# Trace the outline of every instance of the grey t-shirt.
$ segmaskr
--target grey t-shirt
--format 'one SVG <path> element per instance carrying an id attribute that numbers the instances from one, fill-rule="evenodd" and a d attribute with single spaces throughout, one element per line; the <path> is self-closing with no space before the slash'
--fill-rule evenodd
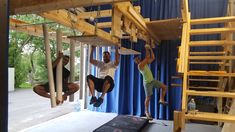
<path id="1" fill-rule="evenodd" d="M 110 63 L 105 63 L 101 61 L 98 61 L 97 66 L 99 70 L 99 78 L 106 78 L 104 77 L 108 75 L 114 79 L 114 75 L 117 68 L 117 67 L 114 63 L 113 61 L 108 62 Z"/>

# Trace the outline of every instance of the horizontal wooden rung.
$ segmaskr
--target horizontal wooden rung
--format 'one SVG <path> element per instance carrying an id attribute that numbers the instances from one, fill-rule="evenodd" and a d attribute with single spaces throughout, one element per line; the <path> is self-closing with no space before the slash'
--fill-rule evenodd
<path id="1" fill-rule="evenodd" d="M 187 119 L 199 120 L 206 121 L 213 121 L 226 122 L 230 122 L 235 123 L 235 116 L 233 115 L 224 114 L 212 113 L 203 112 L 199 112 L 196 114 L 186 114 L 185 117 Z"/>
<path id="2" fill-rule="evenodd" d="M 218 64 L 219 65 L 224 64 L 224 62 L 189 62 L 189 64 L 213 64 L 211 65 L 215 64 L 214 65 Z"/>
<path id="3" fill-rule="evenodd" d="M 230 16 L 226 17 L 219 17 L 207 18 L 195 19 L 191 19 L 190 24 L 193 25 L 206 24 L 221 23 L 230 22 L 234 22 L 235 21 L 235 17 L 233 16 Z"/>
<path id="4" fill-rule="evenodd" d="M 190 55 L 218 55 L 225 54 L 227 52 L 190 52 Z"/>
<path id="5" fill-rule="evenodd" d="M 235 28 L 211 28 L 207 29 L 191 29 L 190 34 L 191 35 L 199 35 L 210 34 L 214 34 L 227 33 L 231 32 L 231 33 L 235 32 Z"/>
<path id="6" fill-rule="evenodd" d="M 210 79 L 189 79 L 189 81 L 194 81 L 207 82 L 219 82 L 221 80 L 217 80 L 213 79 L 214 80 Z"/>
<path id="7" fill-rule="evenodd" d="M 201 89 L 210 90 L 218 90 L 220 88 L 216 87 L 212 87 L 200 86 L 189 86 L 189 89 L 198 89 L 203 90 Z"/>
<path id="8" fill-rule="evenodd" d="M 189 56 L 189 60 L 231 60 L 235 59 L 235 56 Z"/>
<path id="9" fill-rule="evenodd" d="M 188 72 L 188 75 L 191 76 L 219 76 L 217 77 L 222 76 L 228 76 L 235 77 L 235 73 L 228 73 L 225 71 L 204 71 L 192 70 Z"/>
<path id="10" fill-rule="evenodd" d="M 219 40 L 210 40 L 208 41 L 190 41 L 189 46 L 218 46 L 231 45 L 235 45 L 235 41 L 231 41 Z"/>
<path id="11" fill-rule="evenodd" d="M 235 93 L 228 92 L 224 92 L 212 91 L 200 91 L 190 90 L 186 90 L 186 94 L 188 95 L 201 96 L 217 97 L 224 97 L 235 98 Z"/>

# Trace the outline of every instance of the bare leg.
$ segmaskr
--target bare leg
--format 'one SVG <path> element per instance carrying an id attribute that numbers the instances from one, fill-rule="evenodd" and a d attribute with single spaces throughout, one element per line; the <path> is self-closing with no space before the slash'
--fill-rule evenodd
<path id="1" fill-rule="evenodd" d="M 106 80 L 104 83 L 102 91 L 101 99 L 102 97 L 102 100 L 109 89 L 110 87 L 110 83 Z"/>
<path id="2" fill-rule="evenodd" d="M 151 113 L 150 115 L 148 108 L 149 110 L 149 104 L 151 97 L 152 96 L 147 96 L 145 100 L 145 113 L 148 120 L 152 120 Z"/>
<path id="3" fill-rule="evenodd" d="M 159 87 L 162 89 L 162 92 L 160 96 L 160 102 L 165 102 L 164 98 L 165 98 L 166 93 L 167 89 L 167 86 L 163 84 Z"/>
<path id="4" fill-rule="evenodd" d="M 88 85 L 91 95 L 94 96 L 94 82 L 90 79 L 88 79 Z"/>
<path id="5" fill-rule="evenodd" d="M 33 88 L 34 92 L 43 97 L 50 98 L 50 94 L 47 92 L 43 86 L 37 85 L 39 86 L 37 86 Z"/>
<path id="6" fill-rule="evenodd" d="M 79 90 L 79 86 L 77 84 L 73 83 L 69 83 L 68 86 L 68 91 L 64 93 L 63 98 L 63 100 L 67 100 L 67 96 L 71 95 L 72 94 L 73 94 Z"/>

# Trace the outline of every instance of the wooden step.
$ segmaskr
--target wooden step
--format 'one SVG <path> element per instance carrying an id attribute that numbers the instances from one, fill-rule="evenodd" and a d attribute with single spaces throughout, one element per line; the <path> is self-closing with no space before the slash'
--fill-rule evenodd
<path id="1" fill-rule="evenodd" d="M 210 40 L 208 41 L 190 41 L 189 46 L 218 46 L 231 45 L 235 45 L 235 41 L 231 41 L 219 40 Z"/>
<path id="2" fill-rule="evenodd" d="M 206 82 L 219 82 L 221 80 L 209 79 L 189 79 L 189 81 L 193 81 Z"/>
<path id="3" fill-rule="evenodd" d="M 200 86 L 189 86 L 189 89 L 193 89 L 204 90 L 218 90 L 220 88 L 216 87 L 212 87 Z"/>
<path id="4" fill-rule="evenodd" d="M 191 19 L 190 24 L 192 25 L 207 24 L 222 23 L 230 22 L 234 22 L 235 21 L 235 17 L 233 16 L 230 16 L 226 17 L 221 17 L 207 18 L 195 19 Z"/>
<path id="5" fill-rule="evenodd" d="M 223 52 L 190 52 L 190 55 L 222 55 L 226 53 L 227 52 L 221 51 Z"/>
<path id="6" fill-rule="evenodd" d="M 235 58 L 235 56 L 189 56 L 189 60 L 234 60 Z"/>
<path id="7" fill-rule="evenodd" d="M 190 62 L 188 63 L 193 65 L 194 64 L 199 64 L 208 65 L 206 64 L 210 65 L 208 64 L 215 65 L 221 65 L 225 63 L 223 62 Z"/>
<path id="8" fill-rule="evenodd" d="M 196 70 L 192 70 L 188 72 L 188 75 L 191 76 L 219 76 L 217 77 L 222 76 L 228 76 L 235 77 L 235 73 L 228 73 L 225 71 L 202 71 Z"/>
<path id="9" fill-rule="evenodd" d="M 199 120 L 206 121 L 225 122 L 230 122 L 235 123 L 235 116 L 230 115 L 226 114 L 211 113 L 205 112 L 199 112 L 196 114 L 186 114 L 185 117 L 187 119 Z"/>
<path id="10" fill-rule="evenodd" d="M 191 29 L 190 31 L 190 35 L 199 35 L 210 34 L 214 34 L 227 33 L 231 33 L 235 32 L 235 28 L 210 28 L 208 29 Z"/>
<path id="11" fill-rule="evenodd" d="M 186 94 L 188 95 L 201 96 L 217 97 L 222 97 L 235 98 L 235 93 L 227 92 L 213 91 L 202 91 L 190 90 L 186 90 Z"/>

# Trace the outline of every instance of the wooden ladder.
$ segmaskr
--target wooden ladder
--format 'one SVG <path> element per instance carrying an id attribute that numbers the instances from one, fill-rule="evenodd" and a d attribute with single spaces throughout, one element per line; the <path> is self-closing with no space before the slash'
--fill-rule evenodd
<path id="1" fill-rule="evenodd" d="M 233 45 L 235 45 L 235 42 L 232 37 L 233 33 L 235 33 L 235 27 L 232 26 L 231 22 L 235 22 L 235 17 L 233 16 L 211 18 L 193 19 L 190 18 L 190 13 L 188 9 L 188 0 L 183 0 L 183 6 L 182 11 L 183 25 L 181 43 L 179 50 L 179 57 L 177 61 L 177 69 L 179 74 L 183 75 L 182 84 L 183 91 L 182 96 L 182 112 L 175 112 L 174 127 L 174 131 L 180 131 L 185 128 L 185 122 L 187 119 L 194 120 L 210 121 L 223 122 L 231 122 L 235 123 L 235 116 L 229 115 L 222 112 L 222 108 L 218 107 L 220 113 L 199 112 L 196 114 L 187 114 L 187 104 L 189 96 L 197 96 L 216 97 L 220 105 L 218 106 L 222 106 L 222 98 L 235 98 L 235 92 L 225 91 L 225 87 L 231 87 L 232 80 L 235 76 L 235 73 L 232 72 L 232 60 L 235 60 L 235 56 L 232 56 L 231 51 Z M 221 40 L 209 40 L 197 41 L 191 40 L 192 36 L 199 35 L 210 35 L 212 34 L 217 34 L 221 35 Z M 195 51 L 193 52 L 189 50 L 193 47 L 204 47 L 209 46 L 211 47 L 218 46 L 222 47 L 223 51 L 215 51 L 205 52 Z M 215 28 L 191 29 L 194 25 L 215 24 L 218 23 L 223 23 L 225 27 Z M 195 89 L 192 89 L 191 82 L 199 82 L 197 83 L 206 82 L 211 82 L 216 83 L 216 87 L 207 86 L 193 87 Z M 209 66 L 213 65 L 218 67 L 218 70 L 199 69 L 195 69 L 198 67 L 193 67 L 193 65 L 198 65 Z"/>

